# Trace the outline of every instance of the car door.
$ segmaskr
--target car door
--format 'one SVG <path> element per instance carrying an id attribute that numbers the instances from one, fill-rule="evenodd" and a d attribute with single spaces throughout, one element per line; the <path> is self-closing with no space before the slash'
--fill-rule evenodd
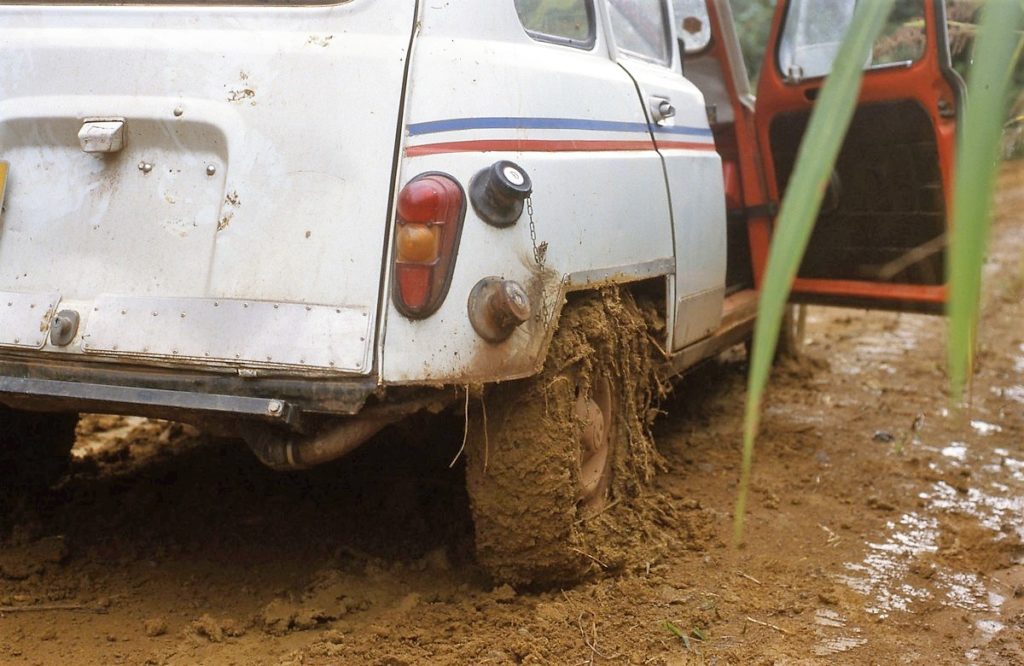
<path id="1" fill-rule="evenodd" d="M 672 31 L 672 15 L 668 0 L 607 0 L 605 5 L 614 57 L 635 82 L 657 149 L 662 157 L 672 213 L 676 272 L 674 282 L 672 348 L 679 349 L 711 334 L 720 324 L 725 288 L 726 250 L 725 205 L 721 163 L 709 125 L 703 96 L 697 88 L 680 74 L 678 45 Z"/>
<path id="2" fill-rule="evenodd" d="M 963 85 L 951 66 L 943 0 L 899 0 L 865 64 L 866 71 L 857 109 L 834 170 L 825 200 L 792 290 L 797 302 L 932 312 L 941 312 L 945 301 L 945 250 L 957 117 Z M 776 10 L 758 88 L 755 121 L 772 201 L 778 202 L 792 173 L 798 148 L 816 98 L 854 11 L 855 0 L 780 0 Z M 755 266 L 763 266 L 769 245 L 762 241 L 752 248 Z"/>

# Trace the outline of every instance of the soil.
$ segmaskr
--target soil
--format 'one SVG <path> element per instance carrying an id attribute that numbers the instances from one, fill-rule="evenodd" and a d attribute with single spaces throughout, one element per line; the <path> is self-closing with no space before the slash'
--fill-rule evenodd
<path id="1" fill-rule="evenodd" d="M 345 461 L 298 475 L 265 471 L 238 442 L 212 439 L 179 425 L 122 417 L 83 417 L 70 476 L 43 498 L 25 499 L 0 519 L 0 663 L 7 664 L 647 664 L 1024 664 L 1024 270 L 1024 165 L 1016 162 L 1002 172 L 977 364 L 968 406 L 952 406 L 946 397 L 943 320 L 927 316 L 811 308 L 802 360 L 780 364 L 771 382 L 758 448 L 745 541 L 731 545 L 746 367 L 741 347 L 694 372 L 661 404 L 653 435 L 665 464 L 644 493 L 613 508 L 641 516 L 614 560 L 574 587 L 540 591 L 492 584 L 474 560 L 463 462 L 449 465 L 462 443 L 463 415 L 393 427 Z"/>

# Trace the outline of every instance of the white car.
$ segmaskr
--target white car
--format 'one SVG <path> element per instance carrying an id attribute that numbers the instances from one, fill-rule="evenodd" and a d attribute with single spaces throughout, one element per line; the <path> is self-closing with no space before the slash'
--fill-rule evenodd
<path id="1" fill-rule="evenodd" d="M 638 491 L 654 467 L 647 416 L 659 382 L 749 337 L 777 204 L 811 108 L 855 0 L 779 2 L 755 104 L 728 3 L 723 0 L 404 0 L 63 3 L 2 1 L 0 11 L 0 403 L 0 465 L 15 493 L 52 480 L 63 471 L 78 411 L 173 418 L 244 438 L 264 463 L 279 469 L 305 468 L 343 455 L 395 420 L 420 410 L 467 409 L 467 474 L 481 563 L 498 579 L 549 583 L 580 575 L 600 551 L 599 521 L 582 521 Z M 900 29 L 920 30 L 919 48 L 903 59 L 868 58 L 862 100 L 794 292 L 798 301 L 939 311 L 945 296 L 942 246 L 959 84 L 949 65 L 942 0 L 902 0 Z"/>

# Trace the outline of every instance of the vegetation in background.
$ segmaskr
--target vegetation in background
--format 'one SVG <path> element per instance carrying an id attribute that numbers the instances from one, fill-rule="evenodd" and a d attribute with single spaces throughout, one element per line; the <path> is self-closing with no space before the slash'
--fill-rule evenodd
<path id="1" fill-rule="evenodd" d="M 773 15 L 775 10 L 776 0 L 730 0 L 730 6 L 736 26 L 736 30 L 751 84 L 752 89 L 756 90 L 761 64 L 768 39 Z"/>

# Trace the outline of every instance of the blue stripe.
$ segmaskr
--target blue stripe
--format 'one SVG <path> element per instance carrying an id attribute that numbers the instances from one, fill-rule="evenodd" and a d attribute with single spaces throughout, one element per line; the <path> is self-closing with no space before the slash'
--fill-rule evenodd
<path id="1" fill-rule="evenodd" d="M 653 126 L 655 134 L 687 135 L 692 136 L 712 137 L 713 133 L 710 129 L 681 126 Z"/>
<path id="2" fill-rule="evenodd" d="M 619 132 L 649 132 L 647 123 L 640 123 L 598 120 L 555 118 L 478 117 L 442 120 L 411 124 L 407 126 L 410 136 L 414 136 L 463 130 L 480 129 L 541 129 Z M 664 133 L 711 137 L 712 133 L 708 128 L 681 127 L 655 127 L 655 132 Z"/>

